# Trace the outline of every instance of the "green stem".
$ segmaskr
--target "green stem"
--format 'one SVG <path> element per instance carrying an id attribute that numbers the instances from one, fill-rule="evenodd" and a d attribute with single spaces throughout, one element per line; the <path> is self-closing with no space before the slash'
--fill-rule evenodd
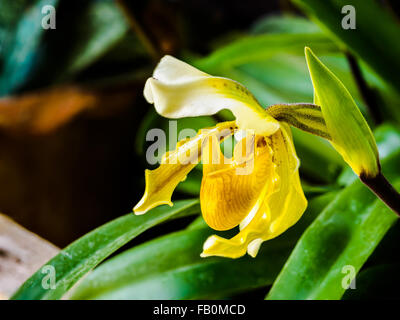
<path id="1" fill-rule="evenodd" d="M 400 216 L 400 193 L 396 191 L 396 190 L 384 176 L 381 172 L 376 176 L 371 178 L 364 175 L 360 175 L 360 180 L 380 198 L 384 203 L 398 215 Z"/>

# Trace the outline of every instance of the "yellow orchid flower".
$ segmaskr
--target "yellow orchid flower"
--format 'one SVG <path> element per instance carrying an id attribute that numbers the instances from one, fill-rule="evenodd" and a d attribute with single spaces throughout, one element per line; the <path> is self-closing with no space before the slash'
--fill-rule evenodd
<path id="1" fill-rule="evenodd" d="M 134 208 L 135 214 L 142 214 L 154 207 L 163 204 L 172 205 L 171 197 L 175 188 L 197 164 L 201 158 L 203 165 L 203 177 L 200 194 L 200 200 L 202 215 L 209 226 L 216 230 L 227 230 L 239 226 L 240 232 L 230 240 L 214 235 L 206 240 L 201 256 L 220 256 L 234 258 L 242 256 L 247 252 L 255 258 L 262 242 L 276 237 L 298 221 L 306 208 L 307 202 L 301 186 L 298 172 L 299 164 L 288 125 L 275 119 L 268 111 L 261 107 L 255 98 L 244 86 L 230 79 L 210 76 L 183 62 L 170 56 L 165 56 L 157 66 L 152 77 L 147 80 L 144 91 L 145 99 L 153 104 L 160 115 L 170 118 L 190 117 L 214 114 L 223 109 L 231 110 L 237 121 L 220 123 L 212 128 L 203 129 L 193 138 L 179 142 L 176 149 L 165 154 L 158 169 L 145 171 L 146 185 L 144 196 Z M 225 158 L 220 149 L 219 142 L 233 134 L 235 130 L 246 130 L 246 135 L 235 145 L 233 159 Z M 315 106 L 300 106 L 296 109 L 298 114 L 307 109 L 319 116 Z M 282 115 L 275 109 L 274 115 Z M 186 161 L 178 161 L 184 157 Z"/>
<path id="2" fill-rule="evenodd" d="M 247 253 L 255 258 L 262 242 L 278 236 L 299 220 L 308 205 L 301 186 L 298 172 L 299 164 L 293 143 L 289 124 L 305 131 L 328 139 L 363 181 L 396 212 L 400 212 L 397 201 L 400 196 L 381 174 L 377 147 L 371 131 L 348 91 L 334 74 L 320 62 L 310 49 L 306 48 L 306 58 L 314 88 L 314 104 L 279 104 L 264 109 L 247 89 L 237 82 L 226 78 L 211 76 L 171 56 L 162 57 L 151 78 L 146 81 L 144 95 L 148 102 L 153 104 L 160 115 L 169 118 L 177 118 L 213 115 L 223 109 L 229 109 L 235 117 L 235 121 L 218 123 L 215 127 L 202 129 L 195 137 L 178 142 L 176 149 L 165 154 L 158 169 L 145 171 L 146 184 L 145 193 L 134 209 L 135 214 L 143 214 L 158 205 L 165 204 L 172 206 L 171 197 L 175 188 L 201 160 L 203 164 L 203 176 L 200 193 L 200 202 L 203 218 L 210 227 L 216 230 L 227 230 L 239 226 L 239 233 L 229 240 L 216 235 L 210 237 L 204 242 L 202 257 L 217 256 L 237 258 Z M 222 154 L 219 144 L 226 138 L 234 134 L 238 130 L 245 132 L 236 144 L 233 157 L 229 159 Z"/>

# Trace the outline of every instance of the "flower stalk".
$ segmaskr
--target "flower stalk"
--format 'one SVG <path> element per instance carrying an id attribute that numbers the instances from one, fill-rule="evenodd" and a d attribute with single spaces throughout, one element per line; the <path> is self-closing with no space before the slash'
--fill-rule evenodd
<path id="1" fill-rule="evenodd" d="M 380 171 L 375 177 L 369 177 L 365 175 L 361 174 L 359 177 L 362 182 L 382 200 L 387 206 L 399 216 L 400 216 L 400 193 L 395 189 Z"/>

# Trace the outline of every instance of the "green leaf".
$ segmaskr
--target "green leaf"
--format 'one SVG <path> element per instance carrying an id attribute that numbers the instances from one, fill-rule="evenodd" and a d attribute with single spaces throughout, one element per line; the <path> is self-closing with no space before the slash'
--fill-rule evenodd
<path id="1" fill-rule="evenodd" d="M 400 27 L 394 16 L 377 1 L 373 0 L 326 0 L 322 1 L 318 0 L 292 0 L 297 4 L 320 25 L 342 44 L 344 44 L 354 53 L 365 61 L 374 71 L 400 91 L 400 77 L 397 76 L 400 72 L 400 43 L 393 39 L 397 39 L 400 32 Z M 341 24 L 342 20 L 345 15 L 341 11 L 344 5 L 350 5 L 354 6 L 356 14 L 356 29 L 344 29 Z"/>
<path id="2" fill-rule="evenodd" d="M 96 269 L 82 281 L 72 293 L 71 299 L 185 299 L 208 298 L 223 298 L 232 294 L 267 285 L 272 283 L 293 247 L 297 239 L 310 223 L 335 195 L 335 193 L 329 193 L 312 199 L 306 212 L 298 223 L 292 228 L 276 239 L 264 243 L 256 258 L 244 257 L 235 260 L 217 257 L 205 258 L 200 258 L 203 243 L 209 235 L 216 232 L 207 227 L 201 218 L 196 219 L 194 223 L 186 230 L 162 237 L 128 250 L 107 261 Z"/>
<path id="3" fill-rule="evenodd" d="M 299 241 L 273 286 L 267 298 L 271 300 L 278 299 L 340 299 L 346 289 L 342 287 L 342 280 L 345 276 L 344 267 L 351 266 L 357 272 L 392 225 L 397 220 L 397 216 L 360 183 L 358 180 L 348 187 L 330 204 L 306 231 Z M 399 186 L 400 180 L 397 180 Z"/>
<path id="4" fill-rule="evenodd" d="M 72 243 L 44 265 L 54 267 L 56 279 L 56 289 L 47 289 L 43 287 L 42 282 L 47 273 L 42 273 L 42 267 L 24 283 L 14 295 L 12 299 L 34 300 L 41 299 L 59 299 L 80 279 L 93 268 L 110 255 L 138 235 L 150 228 L 171 218 L 175 218 L 189 215 L 200 212 L 198 200 L 186 200 L 176 201 L 172 208 L 165 205 L 156 208 L 152 210 L 145 215 L 137 216 L 131 213 L 116 219 L 94 230 Z"/>
<path id="5" fill-rule="evenodd" d="M 337 47 L 325 35 L 317 33 L 308 33 L 304 34 L 267 34 L 244 37 L 227 46 L 220 48 L 207 57 L 202 59 L 198 60 L 192 62 L 196 67 L 206 72 L 215 74 L 217 70 L 223 70 L 254 61 L 260 61 L 265 60 L 283 52 L 300 55 L 305 43 L 313 44 L 320 49 L 319 53 L 333 52 L 337 51 Z"/>
<path id="6" fill-rule="evenodd" d="M 341 272 L 344 267 L 350 265 L 357 273 L 388 230 L 397 220 L 397 216 L 369 191 L 358 179 L 343 190 L 325 209 L 303 234 L 274 284 L 267 297 L 269 299 L 340 299 L 345 290 L 342 286 L 342 280 L 346 274 Z M 382 162 L 383 167 L 397 167 L 396 177 L 400 173 L 397 165 L 400 157 L 388 158 Z M 400 179 L 396 179 L 396 186 L 400 186 Z"/>

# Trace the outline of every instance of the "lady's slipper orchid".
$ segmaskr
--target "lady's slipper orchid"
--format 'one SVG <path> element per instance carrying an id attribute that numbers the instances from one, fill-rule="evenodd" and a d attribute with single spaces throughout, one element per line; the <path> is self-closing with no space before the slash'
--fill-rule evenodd
<path id="1" fill-rule="evenodd" d="M 241 231 L 231 239 L 225 239 L 218 236 L 212 236 L 205 242 L 202 256 L 221 256 L 235 258 L 242 256 L 247 252 L 255 257 L 262 242 L 276 237 L 296 222 L 302 215 L 307 205 L 301 186 L 298 173 L 299 161 L 296 155 L 290 130 L 287 124 L 278 122 L 264 109 L 244 86 L 232 80 L 208 75 L 183 62 L 166 55 L 156 68 L 152 78 L 148 79 L 144 92 L 146 99 L 155 105 L 157 112 L 163 116 L 171 118 L 189 117 L 214 114 L 225 108 L 230 109 L 236 118 L 236 122 L 223 122 L 213 128 L 203 129 L 193 138 L 179 142 L 175 151 L 168 152 L 163 158 L 160 167 L 154 170 L 146 170 L 146 188 L 144 196 L 134 209 L 135 214 L 143 214 L 152 208 L 161 204 L 171 204 L 171 196 L 178 183 L 183 180 L 199 159 L 203 160 L 203 177 L 200 194 L 200 200 L 203 217 L 209 226 L 217 230 L 229 230 L 239 225 Z M 235 146 L 233 159 L 226 159 L 220 151 L 219 142 L 233 133 L 235 129 L 247 130 L 248 134 Z M 193 156 L 183 163 L 178 159 L 189 152 Z M 246 168 L 251 161 L 249 173 L 238 174 L 238 170 Z M 252 145 L 252 151 L 243 153 L 244 145 Z"/>
<path id="2" fill-rule="evenodd" d="M 176 187 L 196 165 L 201 158 L 203 165 L 203 176 L 200 193 L 200 202 L 202 214 L 207 224 L 215 230 L 227 230 L 239 226 L 240 232 L 230 240 L 214 235 L 208 238 L 204 244 L 201 256 L 220 256 L 234 258 L 242 256 L 247 252 L 255 257 L 262 242 L 278 236 L 298 221 L 308 205 L 301 186 L 298 171 L 299 165 L 288 124 L 330 140 L 356 172 L 374 172 L 376 168 L 369 159 L 377 157 L 376 145 L 368 126 L 355 105 L 351 103 L 348 111 L 351 128 L 343 128 L 343 114 L 337 114 L 330 103 L 334 99 L 340 102 L 348 93 L 337 79 L 323 73 L 327 70 L 310 52 L 305 51 L 316 93 L 316 103 L 321 102 L 321 107 L 314 104 L 280 104 L 264 109 L 244 86 L 230 79 L 211 76 L 171 56 L 165 56 L 157 66 L 152 77 L 147 80 L 143 94 L 149 103 L 153 103 L 158 113 L 166 118 L 177 118 L 216 114 L 223 109 L 230 109 L 237 120 L 230 122 L 223 122 L 212 128 L 203 129 L 193 138 L 179 142 L 176 149 L 165 154 L 159 168 L 145 171 L 146 185 L 144 196 L 134 208 L 135 214 L 142 214 L 154 207 L 163 204 L 172 205 L 171 196 Z M 233 159 L 227 159 L 222 155 L 219 144 L 224 139 L 233 134 L 236 129 L 246 131 L 246 135 L 235 145 Z M 339 97 L 326 96 L 314 75 L 318 72 L 337 86 Z M 355 135 L 357 142 L 350 142 L 345 139 L 343 130 Z M 370 146 L 361 153 L 356 148 Z M 250 144 L 252 152 L 247 151 Z"/>

